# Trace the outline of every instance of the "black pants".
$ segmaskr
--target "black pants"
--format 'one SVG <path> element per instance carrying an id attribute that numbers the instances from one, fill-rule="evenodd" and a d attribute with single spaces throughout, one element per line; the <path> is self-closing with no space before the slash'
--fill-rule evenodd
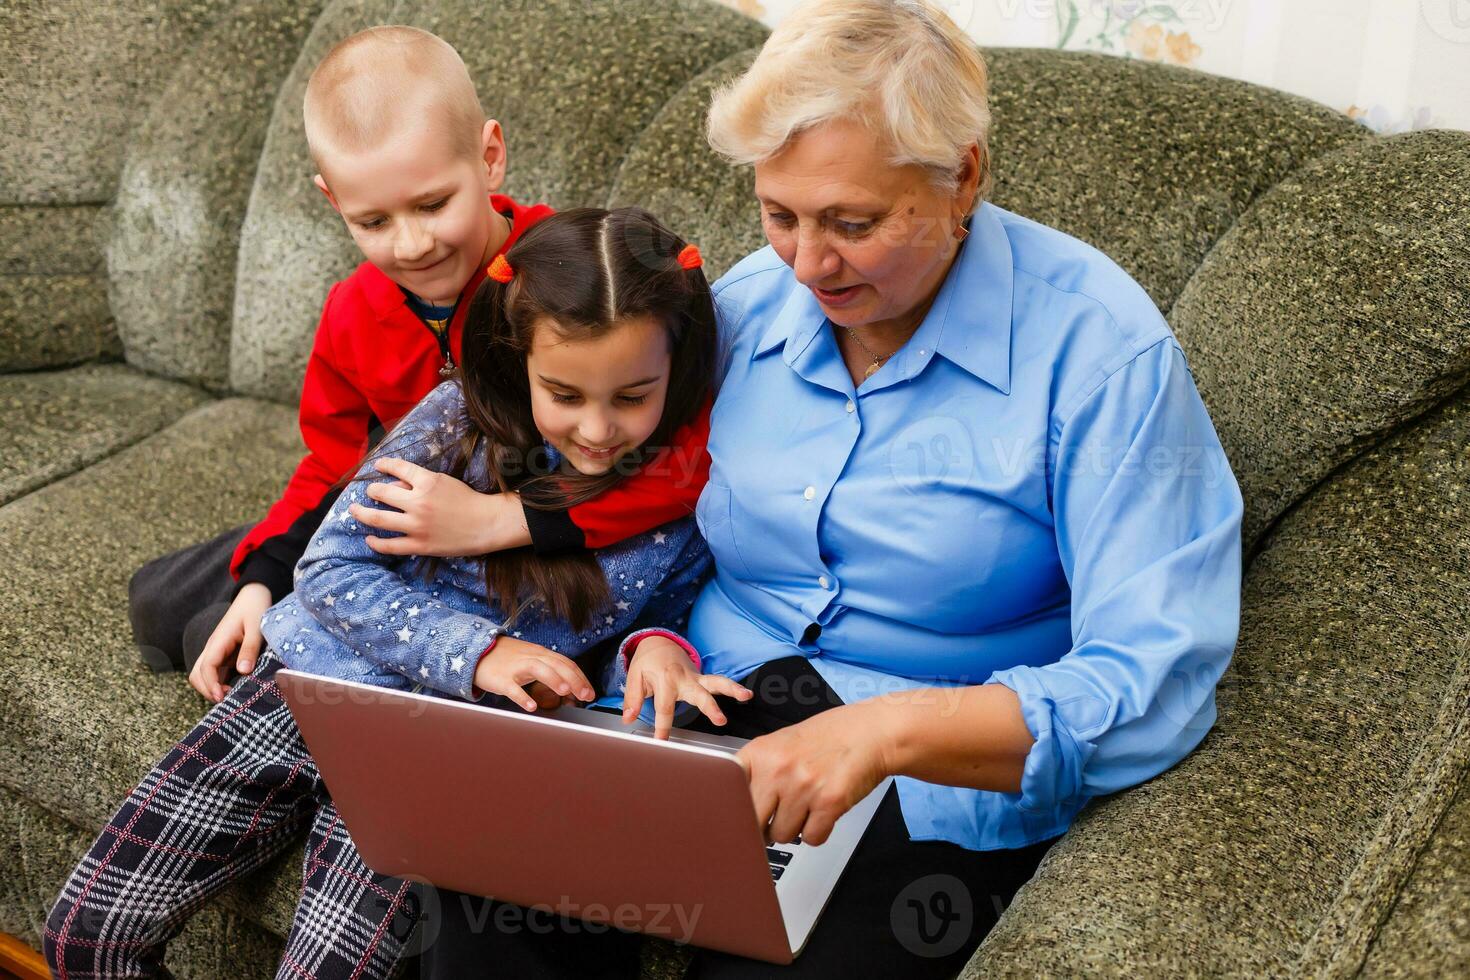
<path id="1" fill-rule="evenodd" d="M 1058 837 L 1014 850 L 973 851 L 947 842 L 911 841 L 903 821 L 896 788 L 890 788 L 864 835 L 805 948 L 792 965 L 781 967 L 716 951 L 698 950 L 686 977 L 695 980 L 768 977 L 832 978 L 861 976 L 952 977 L 958 973 Z M 556 916 L 545 910 L 528 910 L 443 889 L 438 893 L 439 929 L 420 959 L 420 976 L 434 980 L 486 976 L 526 978 L 617 978 L 635 980 L 639 975 L 639 935 Z M 729 724 L 717 730 L 704 719 L 691 727 L 751 738 L 795 723 L 842 702 L 804 657 L 790 657 L 763 665 L 744 681 L 757 695 L 745 703 L 719 698 Z"/>
<path id="2" fill-rule="evenodd" d="M 224 532 L 211 539 L 148 561 L 131 578 L 128 591 L 130 620 L 142 660 L 155 672 L 190 670 L 233 600 L 235 583 L 228 570 L 233 551 L 253 525 L 244 525 Z"/>

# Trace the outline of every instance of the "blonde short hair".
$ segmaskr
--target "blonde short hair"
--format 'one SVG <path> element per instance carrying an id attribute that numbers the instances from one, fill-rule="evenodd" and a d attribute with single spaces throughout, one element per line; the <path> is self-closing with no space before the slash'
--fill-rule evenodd
<path id="1" fill-rule="evenodd" d="M 988 81 L 984 62 L 966 34 L 931 0 L 807 0 L 776 26 L 746 74 L 717 90 L 708 113 L 707 134 L 712 148 L 735 163 L 752 164 L 770 158 L 801 132 L 828 121 L 850 119 L 862 122 L 889 145 L 893 166 L 917 164 L 929 169 L 934 187 L 951 194 L 958 188 L 958 170 L 971 143 L 980 146 L 979 202 L 990 190 Z"/>
<path id="2" fill-rule="evenodd" d="M 313 161 L 321 173 L 334 154 L 371 148 L 396 131 L 419 125 L 427 118 L 442 128 L 449 152 L 479 158 L 485 116 L 466 66 L 453 47 L 432 33 L 402 24 L 371 27 L 341 41 L 318 63 L 307 84 L 303 108 L 306 136 Z"/>

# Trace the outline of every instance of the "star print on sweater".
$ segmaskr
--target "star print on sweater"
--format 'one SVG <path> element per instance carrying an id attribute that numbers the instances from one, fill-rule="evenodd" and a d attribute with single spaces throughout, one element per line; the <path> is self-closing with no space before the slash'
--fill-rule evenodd
<path id="1" fill-rule="evenodd" d="M 505 626 L 501 604 L 486 599 L 482 565 L 468 558 L 441 559 L 433 579 L 427 576 L 428 561 L 417 556 L 383 555 L 366 545 L 367 536 L 395 537 L 399 534 L 344 520 L 351 504 L 386 510 L 393 509 L 365 495 L 368 482 L 393 483 L 396 478 L 377 472 L 368 461 L 336 501 L 294 570 L 295 591 L 267 612 L 262 627 L 266 639 L 290 667 L 315 674 L 405 689 L 423 687 L 468 700 L 474 699 L 473 676 L 483 651 Z M 710 555 L 690 516 L 592 553 L 613 586 L 607 607 L 596 610 L 584 632 L 547 614 L 543 603 L 531 603 L 512 625 L 512 635 L 575 658 L 602 644 L 613 646 L 626 632 L 656 626 L 671 627 L 683 621 L 711 567 Z M 462 418 L 462 394 L 457 380 L 436 388 L 386 436 L 378 452 L 442 472 L 450 468 L 451 454 L 429 455 L 431 435 L 448 431 L 450 445 L 457 445 L 456 421 Z M 469 465 L 465 481 L 479 489 L 490 485 L 481 459 Z M 561 460 L 552 447 L 546 447 L 554 465 Z"/>

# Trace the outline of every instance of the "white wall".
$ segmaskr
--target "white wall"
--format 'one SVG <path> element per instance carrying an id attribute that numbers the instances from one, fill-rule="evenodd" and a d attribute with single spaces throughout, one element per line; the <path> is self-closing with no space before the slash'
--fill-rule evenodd
<path id="1" fill-rule="evenodd" d="M 1470 129 L 1470 0 L 1064 0 L 936 0 L 980 45 L 1040 46 L 1099 51 L 1178 64 L 1283 89 L 1329 105 L 1384 133 L 1423 128 Z M 718 0 L 774 26 L 799 0 Z"/>

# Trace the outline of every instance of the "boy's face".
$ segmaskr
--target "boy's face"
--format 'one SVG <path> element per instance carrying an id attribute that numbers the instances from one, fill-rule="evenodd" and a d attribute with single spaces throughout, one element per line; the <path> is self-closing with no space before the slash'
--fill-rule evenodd
<path id="1" fill-rule="evenodd" d="M 672 363 L 668 330 L 649 316 L 624 321 L 595 339 L 565 340 L 547 323 L 537 323 L 527 361 L 533 420 L 540 433 L 582 474 L 602 474 L 613 468 L 619 457 L 638 448 L 650 438 L 662 417 Z"/>
<path id="2" fill-rule="evenodd" d="M 503 242 L 508 232 L 507 221 L 488 207 L 487 194 L 498 190 L 505 176 L 505 147 L 498 123 L 491 119 L 481 135 L 482 158 L 455 156 L 448 151 L 442 129 L 426 121 L 414 129 L 397 132 L 369 151 L 334 153 L 326 177 L 317 174 L 315 182 L 342 216 L 353 239 L 366 258 L 391 279 L 426 301 L 451 305 L 479 266 L 488 261 L 491 245 Z"/>

